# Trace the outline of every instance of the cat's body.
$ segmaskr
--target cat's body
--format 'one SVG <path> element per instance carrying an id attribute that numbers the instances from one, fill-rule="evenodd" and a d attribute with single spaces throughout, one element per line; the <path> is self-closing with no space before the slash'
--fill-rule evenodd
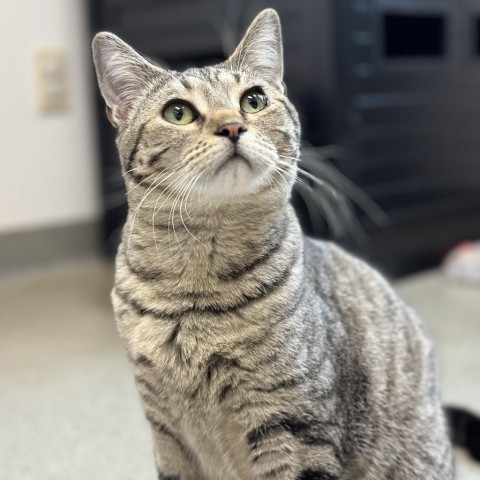
<path id="1" fill-rule="evenodd" d="M 451 447 L 440 402 L 432 348 L 419 321 L 375 271 L 333 245 L 305 239 L 288 200 L 298 151 L 299 129 L 297 114 L 284 95 L 275 51 L 280 52 L 278 19 L 270 10 L 259 17 L 232 58 L 222 66 L 173 74 L 155 70 L 112 36 L 99 37 L 95 52 L 99 78 L 113 124 L 119 125 L 118 144 L 127 185 L 130 211 L 118 257 L 113 299 L 119 330 L 133 363 L 137 383 L 154 436 L 156 461 L 160 478 L 184 480 L 451 480 L 453 476 Z M 187 100 L 200 112 L 197 119 L 180 126 L 167 110 L 170 98 Z M 243 114 L 236 105 L 257 84 L 268 99 L 261 110 Z M 248 49 L 263 45 L 263 60 Z M 163 121 L 157 109 L 164 105 Z M 191 173 L 181 177 L 180 168 Z"/>
<path id="2" fill-rule="evenodd" d="M 137 383 L 155 434 L 177 450 L 172 464 L 167 459 L 163 472 L 180 474 L 180 478 L 213 480 L 278 478 L 345 479 L 451 479 L 450 449 L 439 401 L 431 348 L 416 317 L 398 300 L 380 276 L 333 245 L 303 241 L 293 213 L 288 209 L 287 233 L 274 232 L 267 259 L 260 250 L 244 257 L 245 262 L 225 268 L 222 248 L 234 250 L 217 226 L 209 232 L 195 231 L 199 240 L 210 241 L 201 275 L 184 268 L 182 256 L 163 258 L 155 269 L 157 254 L 154 242 L 137 250 L 131 243 L 128 268 L 123 246 L 118 257 L 114 302 L 120 331 L 133 360 Z M 158 248 L 170 251 L 161 241 Z M 191 240 L 179 233 L 187 245 Z M 247 267 L 260 258 L 254 268 Z M 242 264 L 248 268 L 240 274 Z"/>

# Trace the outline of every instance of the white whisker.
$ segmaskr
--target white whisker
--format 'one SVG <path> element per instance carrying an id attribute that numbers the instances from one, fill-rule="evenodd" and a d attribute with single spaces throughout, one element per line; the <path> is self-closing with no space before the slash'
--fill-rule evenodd
<path id="1" fill-rule="evenodd" d="M 169 226 L 171 218 L 173 232 L 178 244 L 184 255 L 186 254 L 181 244 L 174 224 L 175 210 L 177 204 L 180 198 L 180 195 L 184 186 L 189 180 L 189 171 L 181 178 L 183 179 L 175 190 L 179 189 L 179 192 L 176 197 L 174 201 L 170 210 L 169 219 Z"/>
<path id="2" fill-rule="evenodd" d="M 189 184 L 188 184 L 184 190 L 184 191 L 180 205 L 179 211 L 181 220 L 184 227 L 189 234 L 203 246 L 205 246 L 189 229 L 185 223 L 182 214 L 182 203 L 183 203 L 185 199 L 185 195 L 190 195 L 191 192 L 194 187 L 195 184 L 198 180 L 198 176 L 197 178 L 193 178 Z M 186 208 L 186 203 L 185 206 L 185 210 L 187 214 L 190 218 L 191 219 Z"/>
<path id="3" fill-rule="evenodd" d="M 131 222 L 129 235 L 126 252 L 128 253 L 130 248 L 132 235 L 136 217 L 138 214 L 143 203 L 152 191 L 154 191 L 157 185 L 156 183 L 158 178 L 162 175 L 158 174 L 156 178 L 154 180 L 152 184 L 147 190 L 136 208 L 132 217 L 129 218 L 131 218 Z"/>
<path id="4" fill-rule="evenodd" d="M 162 191 L 158 196 L 152 212 L 152 231 L 155 247 L 158 255 L 159 253 L 158 246 L 156 237 L 155 226 L 155 218 L 157 211 L 157 207 L 159 200 L 162 196 Z M 176 173 L 176 170 L 175 170 L 162 179 L 162 183 L 163 182 L 169 179 L 172 175 Z"/>

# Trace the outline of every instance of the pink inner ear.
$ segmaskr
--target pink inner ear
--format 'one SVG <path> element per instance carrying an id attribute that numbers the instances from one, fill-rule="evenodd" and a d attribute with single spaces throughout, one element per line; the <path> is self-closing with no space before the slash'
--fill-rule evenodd
<path id="1" fill-rule="evenodd" d="M 277 14 L 272 9 L 267 9 L 259 14 L 254 20 L 240 43 L 227 62 L 236 68 L 247 67 L 268 81 L 273 82 L 281 87 L 283 78 L 283 53 L 281 37 L 281 28 Z"/>
<path id="2" fill-rule="evenodd" d="M 107 105 L 106 108 L 106 113 L 107 117 L 110 122 L 114 127 L 118 127 L 118 123 L 113 112 L 113 109 Z"/>
<path id="3" fill-rule="evenodd" d="M 100 89 L 107 105 L 107 115 L 112 124 L 117 126 L 119 122 L 128 112 L 133 103 L 143 92 L 150 82 L 161 70 L 150 64 L 130 47 L 112 33 L 101 33 L 96 36 L 93 43 L 94 58 Z"/>

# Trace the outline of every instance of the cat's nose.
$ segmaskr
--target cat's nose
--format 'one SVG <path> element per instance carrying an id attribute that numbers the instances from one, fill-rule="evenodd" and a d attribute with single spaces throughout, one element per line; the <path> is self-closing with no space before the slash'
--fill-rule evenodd
<path id="1" fill-rule="evenodd" d="M 243 123 L 239 122 L 231 122 L 223 124 L 219 127 L 215 133 L 216 135 L 229 137 L 232 142 L 235 143 L 237 142 L 241 134 L 247 130 Z"/>

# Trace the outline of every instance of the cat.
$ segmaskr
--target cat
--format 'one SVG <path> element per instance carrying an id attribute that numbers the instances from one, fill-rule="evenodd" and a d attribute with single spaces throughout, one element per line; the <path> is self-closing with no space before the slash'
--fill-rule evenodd
<path id="1" fill-rule="evenodd" d="M 153 436 L 155 460 L 160 480 L 449 480 L 454 478 L 451 443 L 440 399 L 436 364 L 432 345 L 418 316 L 397 297 L 382 275 L 333 244 L 304 237 L 289 200 L 299 158 L 300 128 L 298 113 L 285 95 L 280 21 L 275 11 L 267 8 L 256 17 L 233 54 L 222 64 L 176 72 L 153 65 L 112 33 L 98 33 L 93 42 L 93 55 L 99 84 L 111 123 L 118 129 L 117 144 L 127 190 L 129 212 L 116 262 L 116 279 L 112 297 L 117 324 L 128 353 Z"/>

